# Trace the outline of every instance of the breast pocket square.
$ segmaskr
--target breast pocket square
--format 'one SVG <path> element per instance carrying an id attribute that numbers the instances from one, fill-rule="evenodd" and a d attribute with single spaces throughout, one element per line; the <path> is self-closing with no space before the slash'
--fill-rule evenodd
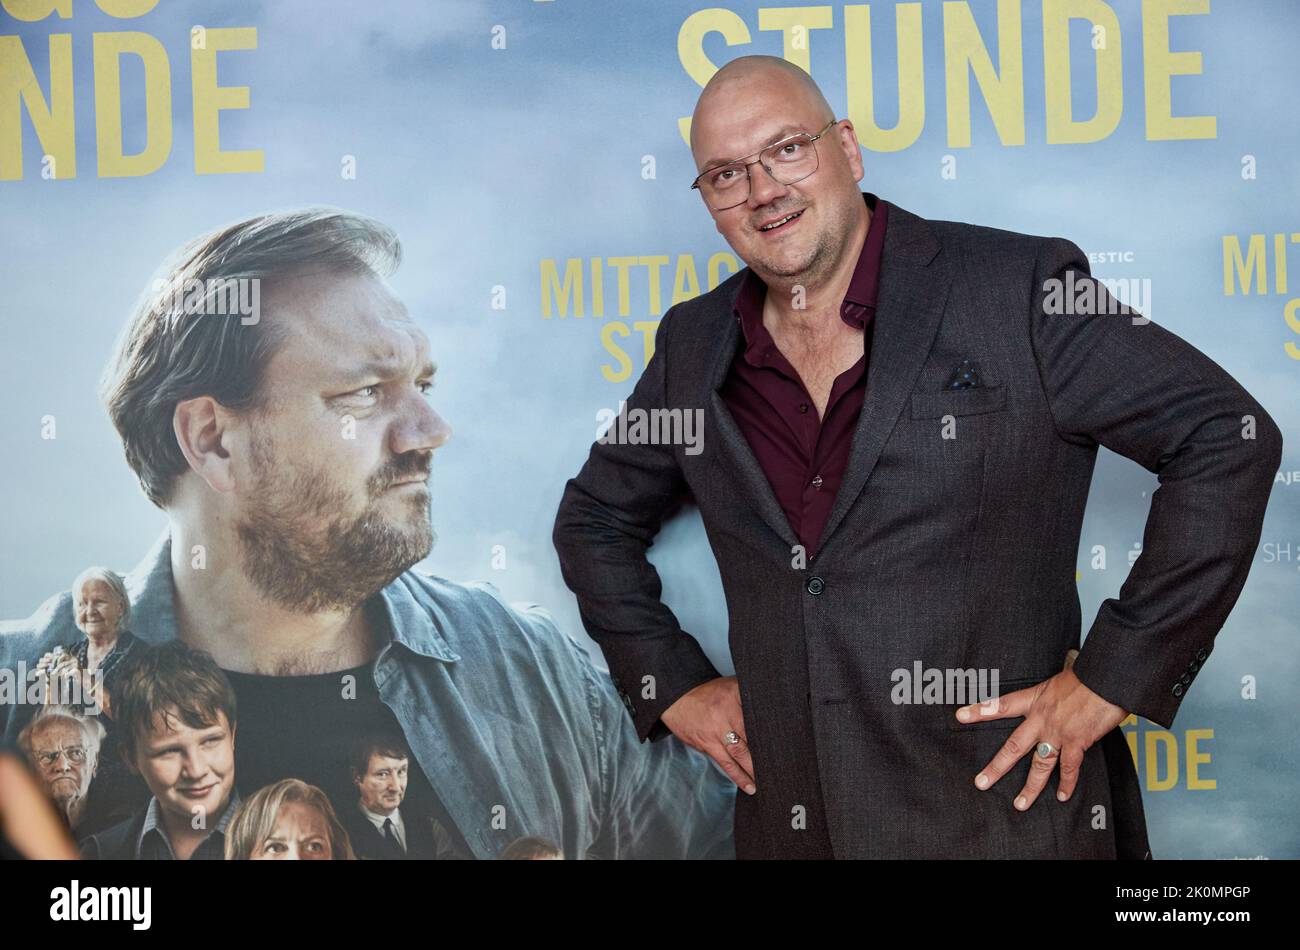
<path id="1" fill-rule="evenodd" d="M 979 372 L 978 365 L 970 359 L 963 359 L 955 368 L 945 388 L 947 390 L 955 390 L 976 388 L 982 385 Z"/>
<path id="2" fill-rule="evenodd" d="M 999 411 L 1006 408 L 1007 390 L 1004 385 L 983 382 L 980 378 L 978 367 L 972 361 L 963 361 L 956 369 L 948 385 L 940 391 L 918 392 L 911 395 L 910 412 L 913 419 L 940 418 L 947 415 L 962 416 Z"/>

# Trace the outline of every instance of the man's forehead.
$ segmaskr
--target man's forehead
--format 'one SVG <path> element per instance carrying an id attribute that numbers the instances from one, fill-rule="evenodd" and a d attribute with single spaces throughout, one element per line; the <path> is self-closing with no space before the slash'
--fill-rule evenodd
<path id="1" fill-rule="evenodd" d="M 276 329 L 287 333 L 279 351 L 296 363 L 306 362 L 316 369 L 331 367 L 350 370 L 361 364 L 391 365 L 395 369 L 408 363 L 427 359 L 428 343 L 425 335 L 412 320 L 406 306 L 375 275 L 320 273 L 295 276 L 275 289 L 270 305 L 266 308 L 272 318 L 282 321 Z"/>
<path id="2" fill-rule="evenodd" d="M 815 132 L 826 122 L 820 120 L 822 108 L 815 96 L 797 76 L 782 69 L 769 67 L 750 67 L 727 77 L 701 95 L 692 119 L 693 152 L 700 167 L 741 158 L 784 136 L 800 131 Z"/>
<path id="3" fill-rule="evenodd" d="M 38 725 L 35 731 L 35 736 L 48 740 L 52 745 L 65 743 L 74 736 L 79 742 L 82 737 L 82 730 L 77 724 L 63 719 L 59 719 L 43 724 Z"/>
<path id="4" fill-rule="evenodd" d="M 703 168 L 744 158 L 763 148 L 791 135 L 801 132 L 816 134 L 825 124 L 814 110 L 797 108 L 793 104 L 785 103 L 770 110 L 752 109 L 717 115 L 714 119 L 701 125 L 696 135 L 693 151 L 698 167 Z"/>

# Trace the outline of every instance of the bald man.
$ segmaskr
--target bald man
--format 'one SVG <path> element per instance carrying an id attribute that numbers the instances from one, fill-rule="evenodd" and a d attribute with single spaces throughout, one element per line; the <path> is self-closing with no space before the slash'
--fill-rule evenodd
<path id="1" fill-rule="evenodd" d="M 714 758 L 740 788 L 735 815 L 737 856 L 776 858 L 1146 858 L 1150 855 L 1135 768 L 1118 724 L 1133 712 L 1167 728 L 1244 584 L 1282 447 L 1278 426 L 1248 393 L 1204 354 L 1116 302 L 1090 275 L 1086 256 L 1070 241 L 926 219 L 857 189 L 865 170 L 852 122 L 838 119 L 808 75 L 779 58 L 744 57 L 722 67 L 701 93 L 689 132 L 703 207 L 747 267 L 709 293 L 669 309 L 658 329 L 654 354 L 627 403 L 628 410 L 701 410 L 704 449 L 605 438 L 566 488 L 553 534 L 565 575 L 643 741 L 671 733 Z M 1061 659 L 1080 645 L 1081 613 L 1074 580 L 1080 528 L 1099 444 L 1158 472 L 1162 484 L 1144 530 L 1145 546 L 1118 598 L 1104 602 L 1072 666 Z M 718 562 L 728 604 L 734 676 L 722 676 L 660 600 L 660 581 L 645 552 L 683 489 L 693 493 Z"/>

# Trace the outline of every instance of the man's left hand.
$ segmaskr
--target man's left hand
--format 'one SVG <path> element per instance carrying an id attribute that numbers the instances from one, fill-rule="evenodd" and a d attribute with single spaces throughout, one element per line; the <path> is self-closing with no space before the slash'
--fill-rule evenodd
<path id="1" fill-rule="evenodd" d="M 997 697 L 987 703 L 964 706 L 955 712 L 961 722 L 973 723 L 993 719 L 1024 717 L 1024 721 L 1011 734 L 1003 746 L 974 781 L 981 790 L 989 789 L 1027 753 L 1034 755 L 1026 784 L 1015 801 L 1015 808 L 1025 812 L 1034 803 L 1059 760 L 1061 771 L 1058 783 L 1058 801 L 1066 801 L 1073 793 L 1086 750 L 1128 717 L 1128 711 L 1107 701 L 1084 685 L 1068 666 L 1062 672 L 1034 686 Z M 1048 742 L 1055 750 L 1045 758 L 1038 755 L 1038 745 Z"/>

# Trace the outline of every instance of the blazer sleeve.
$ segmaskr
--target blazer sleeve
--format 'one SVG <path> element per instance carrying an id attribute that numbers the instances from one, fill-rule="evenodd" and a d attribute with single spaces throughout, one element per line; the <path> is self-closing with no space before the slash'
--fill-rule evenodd
<path id="1" fill-rule="evenodd" d="M 566 484 L 552 534 L 566 584 L 574 592 L 586 631 L 603 651 L 614 684 L 641 740 L 659 739 L 669 733 L 659 720 L 664 710 L 696 685 L 721 676 L 695 639 L 683 630 L 672 611 L 661 602 L 661 579 L 646 554 L 665 517 L 687 488 L 672 445 L 596 443 L 580 473 Z M 626 403 L 627 410 L 666 408 L 668 337 L 675 306 L 664 315 L 657 330 L 655 352 Z"/>
<path id="2" fill-rule="evenodd" d="M 1104 445 L 1158 475 L 1140 552 L 1117 597 L 1103 601 L 1073 668 L 1080 681 L 1107 700 L 1168 729 L 1193 677 L 1206 661 L 1218 633 L 1243 588 L 1260 536 L 1266 505 L 1282 451 L 1281 431 L 1260 404 L 1222 368 L 1182 339 L 1113 300 L 1104 286 L 1091 277 L 1084 252 L 1066 239 L 1043 239 L 1037 255 L 1032 296 L 1031 336 L 1042 384 L 1059 435 L 1071 443 Z M 1098 306 L 1088 315 L 1047 312 L 1053 279 L 1066 288 L 1091 282 Z"/>

